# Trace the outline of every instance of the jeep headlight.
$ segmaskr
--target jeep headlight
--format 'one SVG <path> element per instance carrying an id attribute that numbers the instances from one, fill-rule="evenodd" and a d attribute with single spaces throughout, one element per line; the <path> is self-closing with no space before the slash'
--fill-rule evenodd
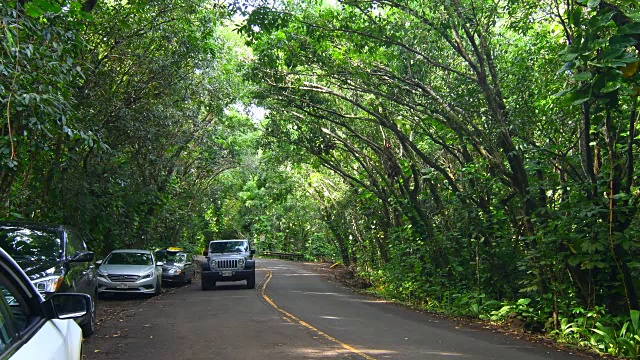
<path id="1" fill-rule="evenodd" d="M 210 264 L 211 269 L 213 269 L 217 267 L 216 260 L 212 260 L 211 259 Z"/>
<path id="2" fill-rule="evenodd" d="M 245 264 L 245 260 L 244 258 L 240 258 L 238 261 L 238 266 L 240 269 L 244 268 Z"/>
<path id="3" fill-rule="evenodd" d="M 32 281 L 34 285 L 39 292 L 43 292 L 50 293 L 56 292 L 59 287 L 63 281 L 63 276 L 59 275 L 48 276 L 43 278 Z"/>

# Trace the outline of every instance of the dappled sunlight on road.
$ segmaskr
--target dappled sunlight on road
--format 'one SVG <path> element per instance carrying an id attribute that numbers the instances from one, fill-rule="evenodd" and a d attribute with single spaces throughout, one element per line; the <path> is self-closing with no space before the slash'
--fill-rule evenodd
<path id="1" fill-rule="evenodd" d="M 370 300 L 364 299 L 348 298 L 350 299 L 345 299 L 348 301 L 364 303 L 378 303 L 383 304 L 388 303 L 392 303 L 391 301 L 383 300 L 374 300 L 368 299 Z"/>
<path id="2" fill-rule="evenodd" d="M 353 353 L 349 351 L 344 349 L 324 350 L 312 348 L 297 348 L 295 349 L 290 349 L 291 353 L 297 355 L 301 358 L 345 358 L 346 356 L 353 355 Z M 372 356 L 378 355 L 376 356 L 391 357 L 395 353 L 394 351 L 374 349 L 367 349 L 363 351 Z"/>
<path id="3" fill-rule="evenodd" d="M 325 350 L 313 348 L 295 348 L 290 350 L 292 354 L 295 354 L 301 358 L 344 358 L 350 355 L 354 355 L 353 353 L 347 350 L 338 348 L 331 350 Z M 380 349 L 361 349 L 362 352 L 377 359 L 388 358 L 394 358 L 402 355 L 395 351 Z M 471 354 L 466 354 L 455 352 L 440 351 L 434 350 L 432 351 L 426 350 L 420 353 L 421 356 L 430 357 L 428 356 L 439 357 L 466 358 L 471 357 Z"/>
<path id="4" fill-rule="evenodd" d="M 278 276 L 311 276 L 320 277 L 325 275 L 313 273 L 292 273 L 286 274 L 278 273 Z"/>
<path id="5" fill-rule="evenodd" d="M 340 297 L 348 297 L 351 295 L 346 294 L 342 294 L 331 292 L 314 292 L 296 291 L 290 291 L 293 293 L 299 293 L 307 295 L 328 295 Z"/>
<path id="6" fill-rule="evenodd" d="M 260 267 L 256 269 L 258 270 L 291 270 L 291 268 L 290 267 L 282 266 L 273 266 L 269 267 Z"/>
<path id="7" fill-rule="evenodd" d="M 453 352 L 437 351 L 422 351 L 421 354 L 435 356 L 441 356 L 460 357 L 470 357 L 473 355 L 469 354 L 465 354 Z"/>

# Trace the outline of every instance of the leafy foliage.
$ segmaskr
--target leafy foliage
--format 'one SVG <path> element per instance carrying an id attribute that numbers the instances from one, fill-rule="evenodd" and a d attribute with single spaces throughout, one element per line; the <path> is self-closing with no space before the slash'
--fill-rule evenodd
<path id="1" fill-rule="evenodd" d="M 178 244 L 196 251 L 210 238 L 251 237 L 258 249 L 304 253 L 307 258 L 340 261 L 372 285 L 372 291 L 426 309 L 502 322 L 511 322 L 614 355 L 638 357 L 639 272 L 637 136 L 640 22 L 635 3 L 596 1 L 486 1 L 350 0 L 339 2 L 236 2 L 230 7 L 205 1 L 185 2 L 171 0 L 77 3 L 36 0 L 25 2 L 3 1 L 0 92 L 6 120 L 0 135 L 0 199 L 4 204 L 2 217 L 64 222 L 79 226 L 99 254 L 117 247 L 157 247 Z"/>

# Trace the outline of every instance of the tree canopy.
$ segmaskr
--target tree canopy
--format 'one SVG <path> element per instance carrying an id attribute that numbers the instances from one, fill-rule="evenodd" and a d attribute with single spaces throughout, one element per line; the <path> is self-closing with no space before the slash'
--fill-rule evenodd
<path id="1" fill-rule="evenodd" d="M 640 194 L 635 158 L 638 153 L 637 118 L 640 16 L 637 2 L 591 0 L 497 1 L 348 0 L 338 1 L 227 2 L 158 0 L 62 2 L 55 0 L 4 1 L 0 88 L 5 119 L 0 140 L 0 195 L 3 218 L 69 223 L 81 229 L 91 247 L 103 255 L 114 248 L 180 245 L 197 252 L 207 239 L 247 237 L 261 250 L 303 253 L 307 258 L 340 261 L 366 280 L 372 291 L 430 310 L 500 321 L 518 318 L 528 327 L 614 355 L 637 357 L 640 341 L 638 201 Z"/>

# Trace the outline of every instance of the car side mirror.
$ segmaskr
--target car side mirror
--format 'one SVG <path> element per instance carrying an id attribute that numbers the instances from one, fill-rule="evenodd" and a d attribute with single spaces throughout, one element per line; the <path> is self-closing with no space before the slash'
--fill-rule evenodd
<path id="1" fill-rule="evenodd" d="M 74 319 L 79 318 L 87 314 L 91 310 L 92 304 L 92 300 L 90 296 L 86 294 L 72 293 L 54 293 L 44 304 L 45 307 L 49 308 L 49 317 L 52 319 Z"/>
<path id="2" fill-rule="evenodd" d="M 206 256 L 204 257 L 208 256 L 208 251 L 206 250 L 203 251 L 203 256 Z"/>
<path id="3" fill-rule="evenodd" d="M 93 261 L 94 257 L 94 253 L 90 251 L 81 251 L 83 252 L 78 252 L 71 257 L 69 259 L 70 262 L 88 262 Z"/>
<path id="4" fill-rule="evenodd" d="M 255 255 L 256 251 L 255 249 L 251 249 L 250 252 L 251 255 Z"/>
<path id="5" fill-rule="evenodd" d="M 156 263 L 156 266 L 163 266 L 164 264 L 164 262 L 160 261 Z"/>
<path id="6" fill-rule="evenodd" d="M 103 263 L 103 260 L 98 260 L 94 263 L 99 266 L 100 265 Z"/>

